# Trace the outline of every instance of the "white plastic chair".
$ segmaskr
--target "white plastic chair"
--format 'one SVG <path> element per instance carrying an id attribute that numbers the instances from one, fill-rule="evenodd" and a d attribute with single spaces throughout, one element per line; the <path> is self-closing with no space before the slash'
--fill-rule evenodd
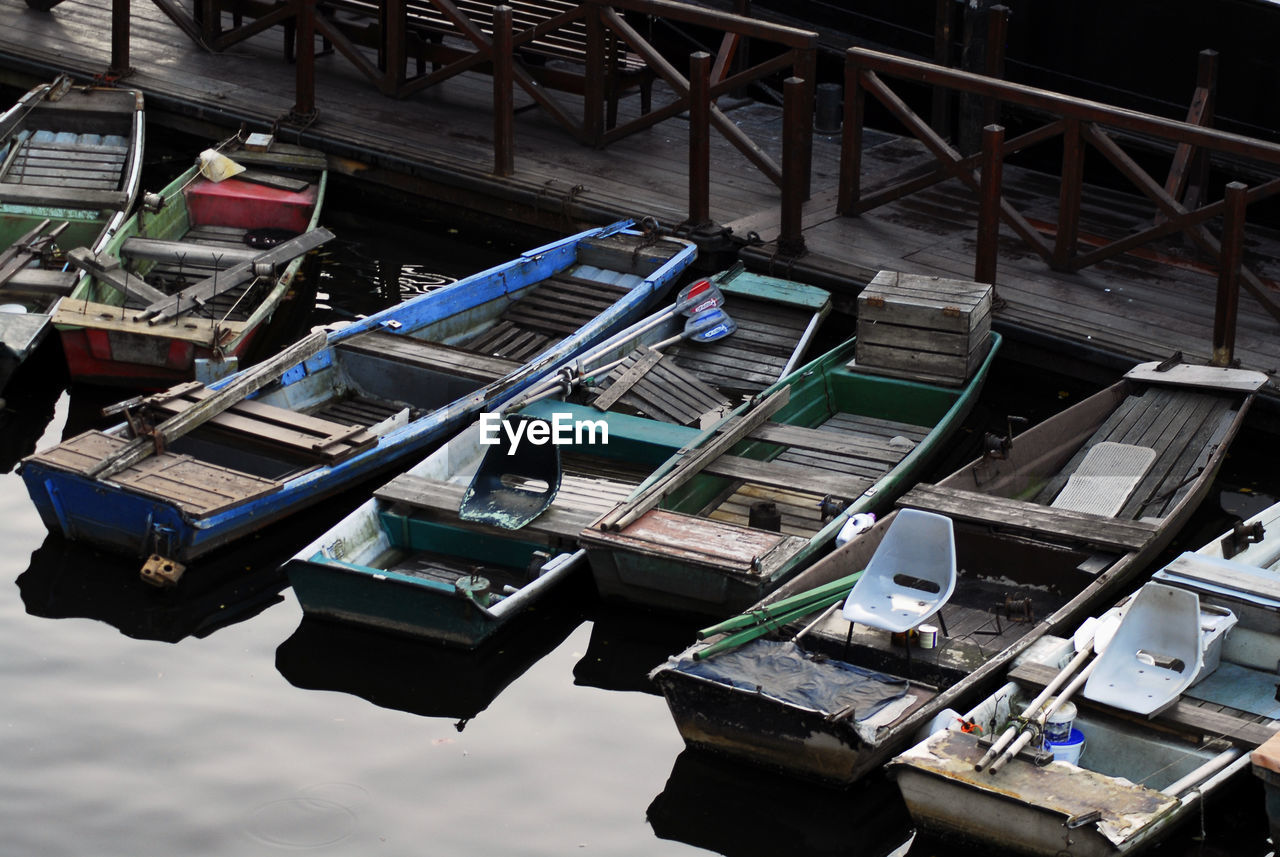
<path id="1" fill-rule="evenodd" d="M 900 509 L 863 573 L 845 601 L 842 614 L 846 620 L 895 633 L 907 631 L 933 616 L 949 600 L 955 586 L 956 569 L 953 527 L 951 519 L 940 514 L 911 509 Z"/>
<path id="2" fill-rule="evenodd" d="M 1201 666 L 1202 656 L 1199 597 L 1195 592 L 1152 582 L 1140 589 L 1092 671 L 1083 689 L 1085 698 L 1145 716 L 1152 716 L 1172 704 L 1191 683 Z"/>

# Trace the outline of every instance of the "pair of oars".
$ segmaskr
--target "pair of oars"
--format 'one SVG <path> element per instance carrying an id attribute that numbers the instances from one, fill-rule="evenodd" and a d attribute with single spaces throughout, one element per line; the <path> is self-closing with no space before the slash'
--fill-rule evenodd
<path id="1" fill-rule="evenodd" d="M 1085 620 L 1073 635 L 1074 656 L 1032 701 L 1024 708 L 1021 718 L 1010 725 L 975 765 L 976 772 L 986 769 L 992 776 L 1021 752 L 1037 733 L 1041 733 L 1047 720 L 1068 701 L 1085 683 L 1099 662 L 1099 657 L 1110 642 L 1119 623 L 1119 619 L 1113 616 L 1102 620 L 1091 617 Z"/>

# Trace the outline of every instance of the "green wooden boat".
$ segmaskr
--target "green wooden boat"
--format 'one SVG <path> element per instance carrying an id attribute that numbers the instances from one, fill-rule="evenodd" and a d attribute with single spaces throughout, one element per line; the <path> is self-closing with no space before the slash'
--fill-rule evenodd
<path id="1" fill-rule="evenodd" d="M 139 91 L 92 86 L 73 86 L 71 78 L 64 76 L 33 88 L 0 116 L 0 388 L 47 335 L 54 305 L 73 288 L 78 275 L 67 270 L 63 250 L 83 246 L 100 250 L 120 226 L 136 198 L 140 179 L 144 137 L 143 96 Z"/>
<path id="2" fill-rule="evenodd" d="M 744 609 L 787 580 L 827 549 L 854 515 L 882 513 L 919 478 L 959 428 L 976 403 L 1000 343 L 999 335 L 990 331 L 984 357 L 962 387 L 896 378 L 855 362 L 856 339 L 850 340 L 766 390 L 743 412 L 736 431 L 721 435 L 737 444 L 701 456 L 678 451 L 624 503 L 601 518 L 581 536 L 601 598 L 663 610 L 718 616 Z"/>

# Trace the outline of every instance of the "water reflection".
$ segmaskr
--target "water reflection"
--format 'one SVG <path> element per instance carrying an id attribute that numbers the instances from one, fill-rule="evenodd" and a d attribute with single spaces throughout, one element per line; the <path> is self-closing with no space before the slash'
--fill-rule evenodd
<path id="1" fill-rule="evenodd" d="M 887 857 L 911 840 L 912 830 L 906 808 L 894 785 L 876 776 L 848 790 L 832 789 L 791 779 L 702 752 L 687 749 L 679 754 L 663 791 L 649 805 L 646 817 L 658 838 L 680 841 L 731 857 L 773 857 L 780 854 L 803 854 L 809 857 Z"/>
<path id="2" fill-rule="evenodd" d="M 233 554 L 205 564 L 187 576 L 173 590 L 161 590 L 140 581 L 138 561 L 101 553 L 51 534 L 32 555 L 30 567 L 15 580 L 28 615 L 51 619 L 86 618 L 106 622 L 128 637 L 174 643 L 189 637 L 204 637 L 223 627 L 254 617 L 271 605 L 280 602 L 287 581 L 278 566 L 282 558 L 274 551 Z"/>
<path id="3" fill-rule="evenodd" d="M 304 617 L 295 632 L 276 649 L 276 666 L 282 676 L 299 689 L 337 691 L 357 696 L 379 706 L 422 716 L 454 719 L 459 732 L 507 687 L 550 651 L 560 645 L 585 619 L 586 585 L 572 581 L 552 598 L 518 616 L 480 649 L 463 650 L 341 622 Z"/>
<path id="4" fill-rule="evenodd" d="M 695 640 L 696 631 L 709 623 L 704 619 L 687 619 L 620 605 L 596 604 L 592 611 L 592 629 L 588 648 L 574 668 L 574 684 L 614 691 L 635 691 L 659 695 L 658 689 L 648 680 L 648 673 L 672 655 L 677 654 Z"/>

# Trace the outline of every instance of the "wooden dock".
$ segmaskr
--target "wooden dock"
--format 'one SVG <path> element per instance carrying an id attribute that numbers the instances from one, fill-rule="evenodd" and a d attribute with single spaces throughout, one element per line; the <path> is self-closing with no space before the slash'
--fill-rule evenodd
<path id="1" fill-rule="evenodd" d="M 145 91 L 150 121 L 217 138 L 245 125 L 251 132 L 274 128 L 281 139 L 321 149 L 330 156 L 331 171 L 439 204 L 563 233 L 623 216 L 650 216 L 673 228 L 689 220 L 689 122 L 676 116 L 600 149 L 579 144 L 521 89 L 514 92 L 514 174 L 499 176 L 494 163 L 493 77 L 469 71 L 403 99 L 381 95 L 344 57 L 332 52 L 315 59 L 315 117 L 290 117 L 295 101 L 295 66 L 285 60 L 283 30 L 276 26 L 219 54 L 201 49 L 151 2 L 132 3 L 128 85 Z M 1212 354 L 1217 269 L 1188 245 L 1169 239 L 1072 274 L 1054 271 L 1006 230 L 1001 233 L 994 326 L 1007 335 L 1009 353 L 1050 354 L 1057 369 L 1068 356 L 1102 380 L 1139 360 L 1163 359 L 1180 350 L 1188 360 L 1206 362 Z M 831 288 L 839 308 L 852 313 L 856 292 L 880 269 L 973 279 L 979 200 L 955 180 L 852 218 L 836 214 L 840 136 L 814 134 L 810 200 L 803 210 L 804 255 L 781 256 L 775 247 L 780 228 L 779 190 L 716 132 L 711 133 L 710 218 L 753 268 Z M 65 0 L 49 12 L 33 11 L 21 0 L 0 0 L 0 81 L 22 88 L 64 70 L 87 80 L 105 71 L 111 63 L 111 3 Z M 1080 219 L 1079 240 L 1086 245 L 1150 225 L 1158 213 L 1143 197 L 1086 185 Z M 1280 367 L 1280 323 L 1242 290 L 1234 352 L 1242 367 L 1264 371 L 1274 379 L 1267 396 L 1274 399 Z M 1051 234 L 1059 197 L 1059 179 L 1006 163 L 1002 188 L 1036 227 Z M 926 155 L 915 140 L 869 132 L 864 135 L 862 185 L 864 194 Z M 750 102 L 726 112 L 773 159 L 782 156 L 783 108 Z M 1245 260 L 1269 289 L 1280 277 L 1280 237 L 1251 224 Z M 639 115 L 641 97 L 633 92 L 619 101 L 620 118 Z M 570 111 L 582 108 L 580 95 L 548 93 Z M 664 103 L 661 80 L 653 91 L 654 110 Z"/>

